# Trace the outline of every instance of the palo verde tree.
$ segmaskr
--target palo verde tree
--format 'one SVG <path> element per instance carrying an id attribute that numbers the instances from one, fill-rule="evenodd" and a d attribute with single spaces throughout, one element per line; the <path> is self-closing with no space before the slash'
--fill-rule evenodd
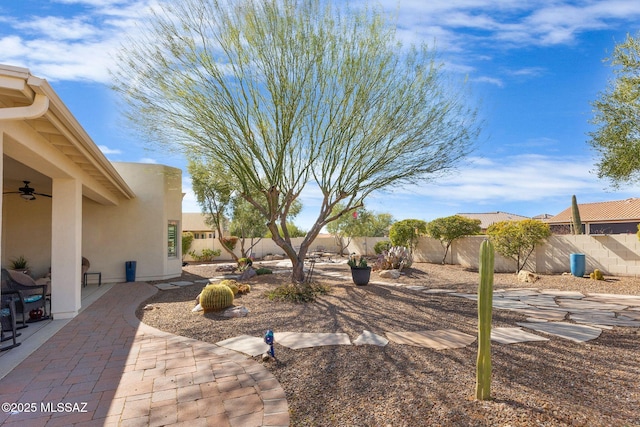
<path id="1" fill-rule="evenodd" d="M 339 216 L 335 220 L 327 224 L 327 231 L 333 235 L 339 247 L 340 254 L 343 255 L 347 246 L 349 245 L 353 237 L 384 237 L 388 232 L 390 227 L 393 222 L 393 217 L 387 213 L 377 213 L 367 210 L 364 206 L 356 210 L 349 212 L 344 210 L 344 204 L 339 203 L 334 206 L 332 213 Z"/>
<path id="2" fill-rule="evenodd" d="M 293 282 L 304 281 L 303 262 L 309 247 L 322 228 L 338 217 L 332 208 L 342 202 L 346 212 L 362 206 L 364 199 L 374 191 L 436 177 L 456 166 L 471 150 L 479 131 L 475 107 L 470 107 L 462 86 L 448 77 L 436 59 L 435 50 L 426 45 L 403 47 L 397 39 L 393 22 L 377 8 L 354 9 L 344 2 L 320 0 L 201 0 L 161 1 L 120 50 L 113 73 L 115 88 L 127 104 L 126 115 L 152 141 L 223 162 L 238 183 L 238 193 L 260 211 L 274 241 L 293 262 Z M 285 226 L 291 207 L 310 183 L 322 198 L 315 221 L 296 252 Z"/>
<path id="3" fill-rule="evenodd" d="M 516 273 L 519 273 L 524 267 L 529 257 L 533 252 L 536 246 L 540 244 L 551 235 L 549 225 L 540 221 L 531 219 L 527 219 L 519 221 L 503 221 L 495 223 L 488 227 L 487 233 L 497 252 L 506 257 L 513 259 L 516 263 Z"/>
<path id="4" fill-rule="evenodd" d="M 444 217 L 435 219 L 427 223 L 426 228 L 427 234 L 431 237 L 439 240 L 444 250 L 442 264 L 446 264 L 446 257 L 451 245 L 455 240 L 466 236 L 480 234 L 481 230 L 481 221 L 477 219 L 471 219 L 457 214 L 452 216 Z"/>
<path id="5" fill-rule="evenodd" d="M 616 46 L 611 57 L 606 59 L 614 69 L 615 79 L 609 83 L 607 88 L 592 105 L 595 113 L 592 123 L 597 126 L 597 130 L 589 134 L 591 138 L 590 145 L 600 154 L 601 158 L 597 164 L 598 176 L 602 178 L 609 178 L 615 187 L 624 182 L 635 182 L 640 181 L 640 32 L 637 37 L 627 36 L 626 40 Z"/>

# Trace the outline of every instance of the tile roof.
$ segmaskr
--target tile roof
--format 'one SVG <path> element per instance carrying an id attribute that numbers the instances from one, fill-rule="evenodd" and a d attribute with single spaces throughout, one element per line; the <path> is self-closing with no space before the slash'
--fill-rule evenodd
<path id="1" fill-rule="evenodd" d="M 640 220 L 640 198 L 630 198 L 625 200 L 578 204 L 580 215 L 581 222 L 621 220 Z M 549 223 L 563 223 L 570 222 L 572 218 L 571 210 L 570 206 L 547 221 Z"/>
<path id="2" fill-rule="evenodd" d="M 457 215 L 473 219 L 479 219 L 481 222 L 481 228 L 484 230 L 488 228 L 492 224 L 503 221 L 518 221 L 527 219 L 531 219 L 529 217 L 498 211 L 497 212 L 481 213 L 458 213 Z"/>

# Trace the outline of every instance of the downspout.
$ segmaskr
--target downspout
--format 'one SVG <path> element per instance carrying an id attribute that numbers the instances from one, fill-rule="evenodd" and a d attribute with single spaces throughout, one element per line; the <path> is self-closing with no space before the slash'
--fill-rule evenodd
<path id="1" fill-rule="evenodd" d="M 36 94 L 32 104 L 28 106 L 0 108 L 0 121 L 11 120 L 20 120 L 35 119 L 44 115 L 47 111 L 49 107 L 49 99 L 46 95 Z"/>

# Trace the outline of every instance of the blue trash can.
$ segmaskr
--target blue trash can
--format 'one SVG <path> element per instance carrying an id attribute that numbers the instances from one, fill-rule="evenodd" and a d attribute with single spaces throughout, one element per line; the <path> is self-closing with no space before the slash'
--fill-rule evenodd
<path id="1" fill-rule="evenodd" d="M 125 263 L 126 273 L 126 282 L 135 282 L 136 278 L 136 261 L 128 261 Z"/>
<path id="2" fill-rule="evenodd" d="M 586 263 L 585 254 L 578 253 L 570 254 L 570 262 L 571 274 L 577 277 L 584 277 L 586 270 Z"/>

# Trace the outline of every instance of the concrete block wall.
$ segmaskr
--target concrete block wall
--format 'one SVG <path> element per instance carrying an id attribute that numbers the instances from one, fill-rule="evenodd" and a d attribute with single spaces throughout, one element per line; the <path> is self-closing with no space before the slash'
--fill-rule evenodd
<path id="1" fill-rule="evenodd" d="M 629 235 L 572 235 L 552 236 L 546 242 L 535 249 L 528 259 L 525 269 L 542 274 L 559 274 L 570 271 L 570 253 L 584 253 L 586 257 L 586 272 L 591 272 L 596 268 L 609 275 L 628 276 L 640 276 L 640 242 L 635 234 Z M 460 265 L 466 268 L 477 269 L 480 244 L 487 237 L 483 236 L 470 236 L 453 242 L 447 255 L 446 263 Z M 444 249 L 438 240 L 422 236 L 414 253 L 414 260 L 418 262 L 441 263 L 444 253 Z M 347 253 L 353 253 L 374 256 L 374 244 L 387 238 L 366 238 L 353 238 L 347 247 Z M 262 239 L 253 250 L 256 257 L 260 258 L 267 254 L 283 254 L 282 250 L 270 239 Z M 310 252 L 323 248 L 326 252 L 337 253 L 339 249 L 334 238 L 317 238 L 310 247 Z M 495 272 L 516 272 L 516 262 L 496 253 L 495 264 Z M 200 251 L 202 247 L 218 248 L 220 244 L 212 239 L 194 240 L 192 248 Z M 232 258 L 223 251 L 219 260 L 228 261 Z M 304 238 L 296 238 L 293 245 L 299 245 Z M 187 255 L 184 260 L 190 260 Z M 235 251 L 239 256 L 239 249 Z"/>

